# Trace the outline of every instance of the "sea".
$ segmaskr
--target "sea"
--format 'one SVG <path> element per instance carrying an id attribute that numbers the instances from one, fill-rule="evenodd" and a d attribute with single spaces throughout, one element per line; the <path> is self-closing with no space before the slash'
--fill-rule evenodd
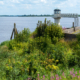
<path id="1" fill-rule="evenodd" d="M 54 23 L 54 18 L 50 17 L 0 17 L 0 43 L 4 42 L 5 41 L 10 40 L 10 39 L 12 32 L 12 31 L 14 27 L 14 23 L 16 23 L 16 27 L 18 31 L 19 32 L 23 30 L 25 28 L 29 28 L 32 33 L 35 29 L 36 29 L 38 21 L 40 21 L 44 22 L 45 18 L 48 20 L 49 20 Z M 74 18 L 61 18 L 60 21 L 60 25 L 64 28 L 71 28 L 72 26 L 73 21 L 74 23 Z M 80 19 L 80 18 L 79 17 L 79 19 Z M 80 24 L 79 23 L 79 25 L 80 25 Z"/>

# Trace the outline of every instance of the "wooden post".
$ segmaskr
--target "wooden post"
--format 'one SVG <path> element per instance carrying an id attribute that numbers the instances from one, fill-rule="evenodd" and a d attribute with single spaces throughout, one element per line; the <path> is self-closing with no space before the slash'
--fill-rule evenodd
<path id="1" fill-rule="evenodd" d="M 10 40 L 12 40 L 13 33 L 14 31 L 14 27 L 13 29 Z"/>
<path id="2" fill-rule="evenodd" d="M 14 22 L 14 40 L 15 38 L 15 34 L 16 28 L 16 24 Z"/>
<path id="3" fill-rule="evenodd" d="M 14 34 L 14 40 L 16 36 L 16 34 L 18 34 L 16 27 L 16 24 L 14 22 L 14 27 L 12 33 L 10 40 L 12 40 L 13 32 Z"/>
<path id="4" fill-rule="evenodd" d="M 75 32 L 74 22 L 73 23 L 73 28 Z"/>

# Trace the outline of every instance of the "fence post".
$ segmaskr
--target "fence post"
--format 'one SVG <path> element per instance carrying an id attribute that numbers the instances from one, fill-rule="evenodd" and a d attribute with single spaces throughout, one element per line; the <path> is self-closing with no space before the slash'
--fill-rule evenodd
<path id="1" fill-rule="evenodd" d="M 14 23 L 14 27 L 12 32 L 10 40 L 12 40 L 13 32 L 14 34 L 14 40 L 16 36 L 16 34 L 18 34 L 16 27 L 16 23 Z"/>
<path id="2" fill-rule="evenodd" d="M 73 28 L 75 32 L 74 22 L 73 23 Z"/>
<path id="3" fill-rule="evenodd" d="M 14 22 L 14 38 L 15 40 L 15 35 L 16 25 Z"/>

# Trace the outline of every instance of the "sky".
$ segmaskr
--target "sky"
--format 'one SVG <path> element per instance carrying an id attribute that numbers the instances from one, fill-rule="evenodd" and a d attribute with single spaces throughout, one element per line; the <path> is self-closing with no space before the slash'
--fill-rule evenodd
<path id="1" fill-rule="evenodd" d="M 54 14 L 54 9 L 59 8 L 57 9 L 61 9 L 61 13 L 75 13 L 80 14 L 80 0 L 0 0 L 0 15 L 31 15 L 29 14 L 34 15 L 41 15 L 42 13 L 42 15 L 46 14 L 50 14 L 50 15 Z"/>

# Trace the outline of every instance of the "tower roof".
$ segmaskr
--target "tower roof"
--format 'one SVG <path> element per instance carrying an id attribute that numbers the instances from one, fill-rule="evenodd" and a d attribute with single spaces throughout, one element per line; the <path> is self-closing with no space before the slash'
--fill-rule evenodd
<path id="1" fill-rule="evenodd" d="M 54 11 L 62 11 L 59 9 L 54 9 Z"/>

